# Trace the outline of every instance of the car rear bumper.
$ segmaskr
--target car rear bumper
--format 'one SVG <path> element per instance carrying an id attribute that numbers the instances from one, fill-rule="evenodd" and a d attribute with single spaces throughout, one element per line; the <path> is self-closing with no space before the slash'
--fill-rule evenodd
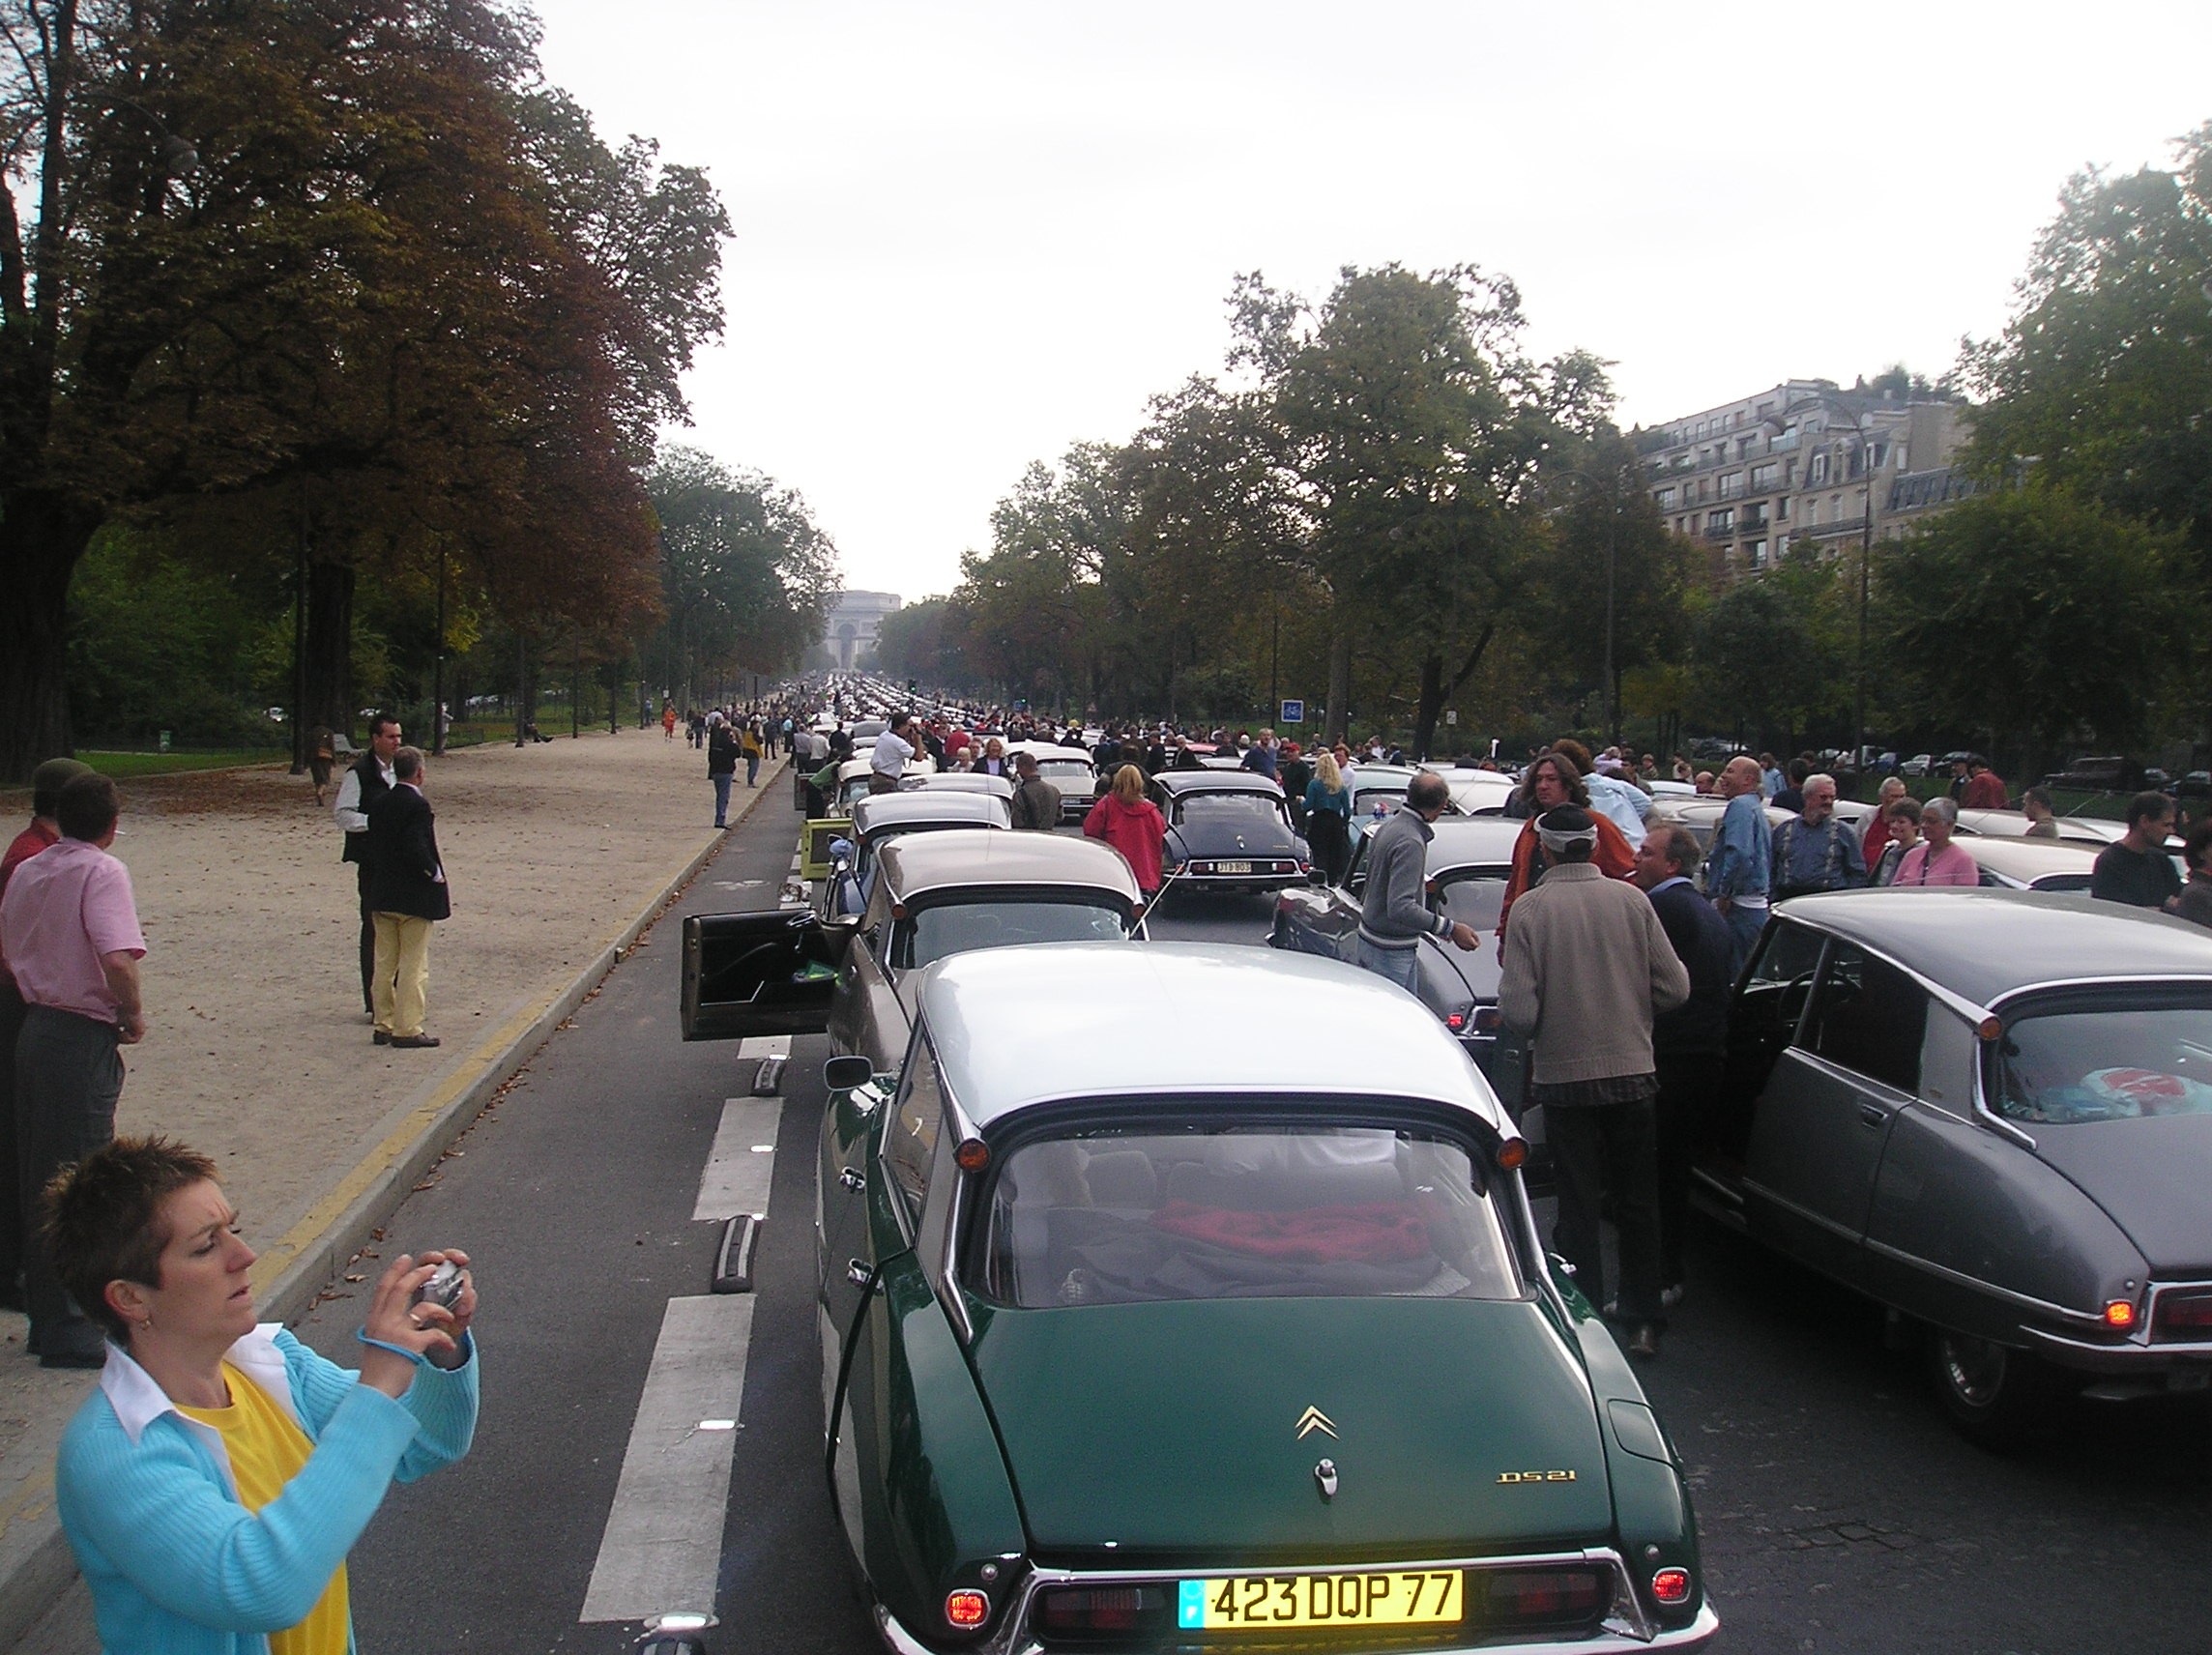
<path id="1" fill-rule="evenodd" d="M 2124 1343 L 2109 1344 L 2075 1338 L 2044 1328 L 2031 1326 L 2024 1329 L 2033 1350 L 2054 1366 L 2098 1377 L 2152 1379 L 2175 1374 L 2192 1375 L 2212 1374 L 2212 1342 Z"/>
<path id="2" fill-rule="evenodd" d="M 1488 1640 L 1463 1645 L 1424 1646 L 1420 1655 L 1645 1655 L 1652 1651 L 1690 1651 L 1703 1648 L 1719 1630 L 1719 1616 L 1708 1601 L 1687 1626 L 1657 1631 L 1646 1640 L 1628 1633 L 1606 1630 L 1586 1638 L 1503 1642 Z M 916 1638 L 883 1608 L 877 1605 L 875 1615 L 881 1640 L 891 1655 L 939 1655 L 935 1649 Z M 1007 1643 L 992 1638 L 971 1646 L 988 1655 L 1042 1655 L 1044 1645 L 1033 1638 L 1023 1637 Z"/>

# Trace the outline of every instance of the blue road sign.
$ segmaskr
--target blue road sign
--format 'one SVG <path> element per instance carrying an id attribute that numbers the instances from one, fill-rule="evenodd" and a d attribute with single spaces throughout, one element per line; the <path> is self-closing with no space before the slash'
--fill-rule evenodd
<path id="1" fill-rule="evenodd" d="M 1305 705 L 1302 699 L 1284 699 L 1280 705 L 1280 714 L 1278 722 L 1284 725 L 1302 725 L 1305 721 Z"/>

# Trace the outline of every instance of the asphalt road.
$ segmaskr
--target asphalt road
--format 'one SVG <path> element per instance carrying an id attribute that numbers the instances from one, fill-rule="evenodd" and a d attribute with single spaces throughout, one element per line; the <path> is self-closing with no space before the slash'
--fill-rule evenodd
<path id="1" fill-rule="evenodd" d="M 1949 1432 L 1929 1397 L 1914 1351 L 1888 1350 L 1872 1307 L 1716 1230 L 1695 1239 L 1689 1295 L 1645 1380 L 1691 1467 L 1725 1649 L 2014 1655 L 2212 1648 L 2201 1604 L 2212 1527 L 2212 1410 L 2167 1406 L 2081 1408 L 2052 1439 L 2007 1458 L 1974 1449 Z M 728 1045 L 683 1045 L 675 1033 L 677 926 L 665 918 L 392 1223 L 392 1247 L 449 1240 L 475 1253 L 481 1286 L 485 1408 L 477 1448 L 465 1464 L 393 1495 L 353 1558 L 354 1602 L 364 1650 L 622 1650 L 636 1621 L 580 1621 L 603 1542 L 637 1515 L 625 1461 L 670 1305 L 705 1294 L 718 1226 L 690 1218 L 726 1099 L 746 1092 L 754 1064 Z M 812 1292 L 812 1155 L 824 1042 L 797 1040 L 787 1073 L 715 1571 L 715 1653 L 876 1649 L 823 1489 Z M 677 912 L 768 906 L 787 867 L 797 820 L 771 799 L 701 876 Z M 1154 937 L 1258 944 L 1267 929 L 1267 899 L 1173 891 L 1152 920 Z M 358 1297 L 326 1303 L 303 1332 L 341 1358 L 360 1312 Z"/>

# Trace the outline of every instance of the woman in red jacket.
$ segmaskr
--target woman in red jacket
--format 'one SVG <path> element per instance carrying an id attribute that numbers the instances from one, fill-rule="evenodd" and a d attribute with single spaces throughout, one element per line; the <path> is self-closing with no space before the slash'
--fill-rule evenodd
<path id="1" fill-rule="evenodd" d="M 1160 811 L 1144 796 L 1145 774 L 1136 765 L 1124 765 L 1117 771 L 1110 792 L 1094 804 L 1082 825 L 1085 835 L 1103 840 L 1127 860 L 1148 907 L 1161 886 L 1161 866 L 1166 826 Z"/>

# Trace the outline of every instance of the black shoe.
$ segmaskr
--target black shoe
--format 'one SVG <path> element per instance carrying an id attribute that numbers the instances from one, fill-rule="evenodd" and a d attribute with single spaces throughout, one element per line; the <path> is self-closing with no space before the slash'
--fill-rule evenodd
<path id="1" fill-rule="evenodd" d="M 439 1038 L 425 1035 L 405 1036 L 392 1035 L 388 1043 L 395 1049 L 425 1049 L 438 1047 L 441 1043 Z"/>
<path id="2" fill-rule="evenodd" d="M 372 1038 L 372 1044 L 381 1046 L 392 1044 L 393 1037 L 387 1031 L 379 1030 L 374 1031 Z"/>
<path id="3" fill-rule="evenodd" d="M 1655 1324 L 1648 1322 L 1638 1323 L 1626 1343 L 1626 1351 L 1632 1356 L 1644 1359 L 1653 1359 L 1659 1354 L 1659 1331 Z"/>

